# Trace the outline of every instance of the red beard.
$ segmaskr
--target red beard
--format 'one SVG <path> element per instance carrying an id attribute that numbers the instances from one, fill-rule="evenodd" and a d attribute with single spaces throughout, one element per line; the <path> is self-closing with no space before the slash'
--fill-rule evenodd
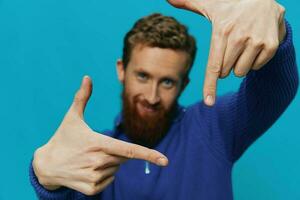
<path id="1" fill-rule="evenodd" d="M 135 96 L 133 100 L 133 105 L 131 104 L 129 99 L 129 95 L 126 94 L 125 90 L 124 88 L 122 93 L 123 105 L 123 120 L 122 127 L 124 132 L 127 136 L 134 143 L 145 146 L 151 148 L 158 144 L 158 143 L 165 135 L 167 133 L 170 126 L 170 123 L 173 117 L 175 110 L 177 104 L 175 102 L 168 111 L 160 104 L 156 105 L 151 105 L 145 100 L 142 101 L 138 99 L 138 96 Z M 138 103 L 144 106 L 151 108 L 155 110 L 155 114 L 151 115 L 147 115 L 141 116 L 137 108 Z"/>

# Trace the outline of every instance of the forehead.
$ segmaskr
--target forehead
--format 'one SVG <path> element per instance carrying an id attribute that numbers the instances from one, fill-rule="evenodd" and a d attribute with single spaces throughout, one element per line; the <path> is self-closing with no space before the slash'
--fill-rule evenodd
<path id="1" fill-rule="evenodd" d="M 149 73 L 160 75 L 167 75 L 180 76 L 184 75 L 188 68 L 188 55 L 186 52 L 182 51 L 164 48 L 144 46 L 138 45 L 133 48 L 130 60 L 127 67 L 131 70 L 143 70 Z"/>

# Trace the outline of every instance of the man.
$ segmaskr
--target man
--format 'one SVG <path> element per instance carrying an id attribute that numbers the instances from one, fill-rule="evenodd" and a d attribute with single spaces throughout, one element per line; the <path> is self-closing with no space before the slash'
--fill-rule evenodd
<path id="1" fill-rule="evenodd" d="M 251 1 L 221 3 L 218 8 L 210 2 L 191 0 L 169 1 L 172 5 L 198 12 L 210 19 L 213 24 L 212 42 L 204 86 L 204 101 L 185 108 L 178 105 L 177 100 L 189 82 L 188 74 L 193 64 L 196 51 L 195 41 L 184 26 L 173 18 L 155 14 L 140 19 L 126 35 L 124 41 L 123 57 L 117 61 L 118 78 L 123 85 L 122 99 L 123 103 L 122 111 L 116 120 L 115 129 L 103 135 L 95 132 L 88 127 L 83 118 L 84 110 L 92 91 L 91 79 L 85 76 L 70 108 L 60 126 L 47 144 L 38 149 L 35 153 L 30 172 L 31 181 L 40 199 L 171 199 L 232 199 L 231 173 L 233 165 L 251 144 L 272 125 L 284 111 L 295 96 L 298 85 L 298 77 L 290 25 L 284 23 L 282 7 L 272 1 L 257 2 Z M 227 76 L 232 69 L 237 76 L 247 75 L 237 92 L 215 98 L 216 82 L 218 78 Z M 246 24 L 239 21 L 256 6 L 262 21 L 270 25 L 269 29 L 260 29 L 261 23 L 257 21 L 252 25 L 248 19 Z M 247 32 L 237 37 L 238 31 L 245 31 L 247 26 Z M 265 9 L 269 10 L 268 16 L 264 18 Z M 250 38 L 249 33 L 253 33 Z"/>

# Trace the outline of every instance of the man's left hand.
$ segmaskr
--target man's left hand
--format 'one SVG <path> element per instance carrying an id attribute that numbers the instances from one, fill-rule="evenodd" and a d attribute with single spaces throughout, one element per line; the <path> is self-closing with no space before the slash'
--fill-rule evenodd
<path id="1" fill-rule="evenodd" d="M 205 103 L 210 106 L 215 103 L 217 83 L 218 78 L 224 78 L 229 75 L 230 71 L 233 70 L 235 75 L 239 77 L 243 77 L 251 70 L 257 70 L 264 66 L 275 54 L 280 42 L 283 40 L 286 33 L 284 18 L 285 8 L 273 0 L 185 0 L 168 0 L 169 3 L 176 7 L 193 11 L 198 13 L 204 16 L 212 22 L 212 32 L 210 49 L 205 78 L 203 92 Z"/>

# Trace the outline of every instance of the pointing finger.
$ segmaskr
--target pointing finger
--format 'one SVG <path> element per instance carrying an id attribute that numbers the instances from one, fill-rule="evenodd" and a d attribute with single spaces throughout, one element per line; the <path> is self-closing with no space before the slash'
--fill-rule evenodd
<path id="1" fill-rule="evenodd" d="M 221 32 L 216 30 L 214 32 L 214 27 L 213 30 L 210 49 L 208 63 L 207 65 L 203 91 L 204 99 L 206 105 L 211 106 L 214 104 L 215 100 L 217 84 L 217 81 L 220 75 L 222 69 L 222 65 L 227 41 L 227 37 L 225 34 L 221 34 Z"/>
<path id="2" fill-rule="evenodd" d="M 107 138 L 101 138 L 102 148 L 101 148 L 105 153 L 113 155 L 125 157 L 131 159 L 140 159 L 145 160 L 157 165 L 161 166 L 165 166 L 168 164 L 168 160 L 164 155 L 159 152 L 155 150 L 151 149 L 138 145 L 126 142 L 119 140 L 106 136 L 102 135 Z"/>

